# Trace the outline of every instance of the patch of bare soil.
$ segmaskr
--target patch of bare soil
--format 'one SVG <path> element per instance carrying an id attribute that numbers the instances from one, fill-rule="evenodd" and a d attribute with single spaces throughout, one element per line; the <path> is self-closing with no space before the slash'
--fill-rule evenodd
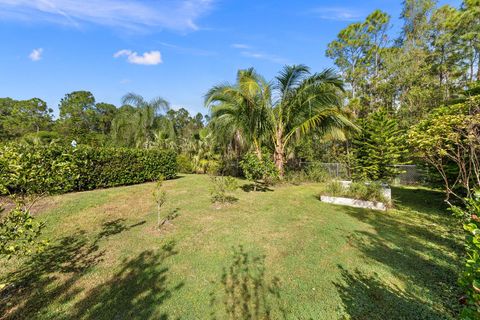
<path id="1" fill-rule="evenodd" d="M 50 210 L 54 208 L 58 205 L 58 201 L 52 197 L 44 197 L 35 201 L 31 204 L 30 211 L 33 216 L 37 215 Z M 0 207 L 4 208 L 3 214 L 10 212 L 15 206 L 15 202 L 11 198 L 3 195 L 0 199 Z"/>

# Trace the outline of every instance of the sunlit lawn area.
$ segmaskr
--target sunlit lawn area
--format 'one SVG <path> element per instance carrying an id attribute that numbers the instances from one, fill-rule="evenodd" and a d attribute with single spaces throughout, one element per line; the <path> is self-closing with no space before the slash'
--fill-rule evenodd
<path id="1" fill-rule="evenodd" d="M 0 311 L 6 318 L 43 319 L 217 319 L 235 318 L 266 319 L 453 319 L 459 295 L 456 290 L 457 268 L 461 249 L 458 224 L 442 206 L 442 194 L 424 189 L 393 188 L 396 209 L 383 212 L 329 205 L 320 202 L 317 197 L 322 185 L 280 186 L 261 192 L 235 191 L 238 202 L 222 207 L 213 205 L 210 201 L 208 176 L 189 175 L 165 182 L 168 198 L 164 212 L 177 211 L 178 216 L 159 231 L 155 229 L 156 218 L 152 192 L 154 183 L 56 196 L 45 200 L 38 208 L 37 216 L 46 222 L 44 236 L 51 241 L 45 252 L 22 261 L 11 261 L 0 270 L 2 278 L 13 271 L 23 285 L 6 289 L 0 299 Z M 13 304 L 6 305 L 7 297 Z"/>

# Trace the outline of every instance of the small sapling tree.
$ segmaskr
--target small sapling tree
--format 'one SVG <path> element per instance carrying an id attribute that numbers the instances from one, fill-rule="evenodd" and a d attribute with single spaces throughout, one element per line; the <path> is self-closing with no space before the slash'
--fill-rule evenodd
<path id="1" fill-rule="evenodd" d="M 161 209 L 164 205 L 166 203 L 167 197 L 166 192 L 163 188 L 163 184 L 164 178 L 163 176 L 160 176 L 156 183 L 155 188 L 153 192 L 154 201 L 155 201 L 157 208 L 157 228 L 159 229 L 167 222 L 168 218 L 168 217 L 162 219 L 161 214 Z"/>

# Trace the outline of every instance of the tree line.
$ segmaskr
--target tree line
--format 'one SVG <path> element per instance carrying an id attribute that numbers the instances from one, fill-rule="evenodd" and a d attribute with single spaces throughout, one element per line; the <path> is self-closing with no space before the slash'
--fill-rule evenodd
<path id="1" fill-rule="evenodd" d="M 448 5 L 439 8 L 434 0 L 404 0 L 399 33 L 392 32 L 391 16 L 387 13 L 377 10 L 368 15 L 364 21 L 355 22 L 340 31 L 336 39 L 329 43 L 326 55 L 334 61 L 337 71 L 330 69 L 314 72 L 304 65 L 285 66 L 274 79 L 266 79 L 253 69 L 238 70 L 236 82 L 214 86 L 205 94 L 205 105 L 209 115 L 190 115 L 186 109 L 172 110 L 166 100 L 160 97 L 149 101 L 136 94 L 130 93 L 123 98 L 121 106 L 100 102 L 89 91 L 78 91 L 66 94 L 59 104 L 59 118 L 54 120 L 51 109 L 39 97 L 20 102 L 6 97 L 0 100 L 0 141 L 20 140 L 31 143 L 48 143 L 52 141 L 67 143 L 74 140 L 81 144 L 138 148 L 174 149 L 179 155 L 179 162 L 185 171 L 201 172 L 214 171 L 226 174 L 238 173 L 238 162 L 251 152 L 261 161 L 273 161 L 281 177 L 309 162 L 338 162 L 346 164 L 349 175 L 359 179 L 387 180 L 399 173 L 392 164 L 411 163 L 430 165 L 412 150 L 413 146 L 407 139 L 409 129 L 432 114 L 439 107 L 464 101 L 466 97 L 476 94 L 480 72 L 480 0 L 465 0 L 458 9 Z"/>

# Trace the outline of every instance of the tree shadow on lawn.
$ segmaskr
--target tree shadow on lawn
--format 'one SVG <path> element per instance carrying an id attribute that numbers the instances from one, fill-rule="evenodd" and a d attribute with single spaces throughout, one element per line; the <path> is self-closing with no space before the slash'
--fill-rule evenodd
<path id="1" fill-rule="evenodd" d="M 73 300 L 81 290 L 75 287 L 76 282 L 84 276 L 102 260 L 105 250 L 100 250 L 99 244 L 101 240 L 130 229 L 144 223 L 144 221 L 126 227 L 124 218 L 103 223 L 101 231 L 93 239 L 87 235 L 85 231 L 78 231 L 70 236 L 63 237 L 46 247 L 44 251 L 28 257 L 16 271 L 6 274 L 0 282 L 10 283 L 0 291 L 0 318 L 27 319 L 47 313 L 50 318 L 62 319 L 67 317 L 60 310 L 57 314 L 53 314 L 46 308 L 55 301 L 64 304 Z"/>
<path id="2" fill-rule="evenodd" d="M 385 285 L 377 274 L 370 276 L 363 273 L 358 270 L 351 272 L 340 267 L 342 279 L 342 283 L 335 283 L 343 302 L 345 310 L 349 315 L 351 319 L 379 320 L 392 319 L 407 319 L 411 320 L 416 319 L 429 320 L 452 319 L 429 305 L 424 303 L 413 294 L 408 293 L 397 287 Z"/>
<path id="3" fill-rule="evenodd" d="M 210 305 L 212 309 L 211 316 L 212 319 L 221 319 L 238 320 L 249 319 L 254 320 L 285 319 L 286 315 L 281 305 L 280 286 L 280 280 L 276 277 L 270 280 L 266 279 L 265 274 L 266 272 L 264 260 L 265 256 L 257 256 L 244 251 L 243 246 L 232 249 L 232 260 L 231 264 L 228 268 L 224 268 L 221 278 L 221 282 L 223 289 L 222 294 L 218 297 L 213 291 L 210 295 L 211 300 Z M 222 309 L 221 313 L 218 309 Z"/>
<path id="4" fill-rule="evenodd" d="M 269 185 L 263 182 L 255 182 L 253 183 L 248 183 L 241 186 L 241 189 L 245 192 L 253 192 L 251 191 L 260 192 L 268 192 L 275 191 L 269 187 Z"/>
<path id="5" fill-rule="evenodd" d="M 401 190 L 395 193 L 398 203 L 403 210 L 410 210 L 410 212 L 389 212 L 385 213 L 362 209 L 344 208 L 346 213 L 373 227 L 373 231 L 357 230 L 348 235 L 349 244 L 359 249 L 369 261 L 386 265 L 393 275 L 405 282 L 405 290 L 391 288 L 382 284 L 378 277 L 365 276 L 359 271 L 352 273 L 342 269 L 345 286 L 338 286 L 345 308 L 354 319 L 384 319 L 377 316 L 379 309 L 392 314 L 389 319 L 434 319 L 453 318 L 458 311 L 458 298 L 460 294 L 457 283 L 459 264 L 461 257 L 462 247 L 456 236 L 454 219 L 437 205 L 437 211 L 430 206 L 430 201 L 443 201 L 434 194 L 428 194 L 428 200 L 423 197 L 429 191 Z M 380 299 L 364 299 L 363 303 L 353 301 L 361 295 L 358 291 L 363 291 L 366 296 L 379 293 Z M 365 310 L 372 310 L 372 314 L 364 318 Z M 418 204 L 415 200 L 419 197 L 425 201 Z"/>
<path id="6" fill-rule="evenodd" d="M 170 288 L 167 276 L 169 269 L 164 266 L 165 260 L 178 253 L 174 250 L 175 242 L 170 242 L 157 251 L 144 251 L 134 258 L 124 260 L 121 269 L 109 280 L 88 292 L 86 297 L 75 305 L 75 312 L 71 319 L 146 319 L 154 317 L 156 319 L 168 319 L 168 315 L 164 313 L 158 313 L 157 310 L 164 301 L 171 297 L 173 292 L 183 287 L 185 283 L 181 282 Z"/>
<path id="7" fill-rule="evenodd" d="M 414 211 L 419 214 L 429 216 L 433 218 L 448 219 L 452 216 L 447 212 L 448 206 L 444 200 L 444 193 L 440 191 L 421 189 L 395 187 L 391 188 L 395 208 L 408 211 Z"/>

